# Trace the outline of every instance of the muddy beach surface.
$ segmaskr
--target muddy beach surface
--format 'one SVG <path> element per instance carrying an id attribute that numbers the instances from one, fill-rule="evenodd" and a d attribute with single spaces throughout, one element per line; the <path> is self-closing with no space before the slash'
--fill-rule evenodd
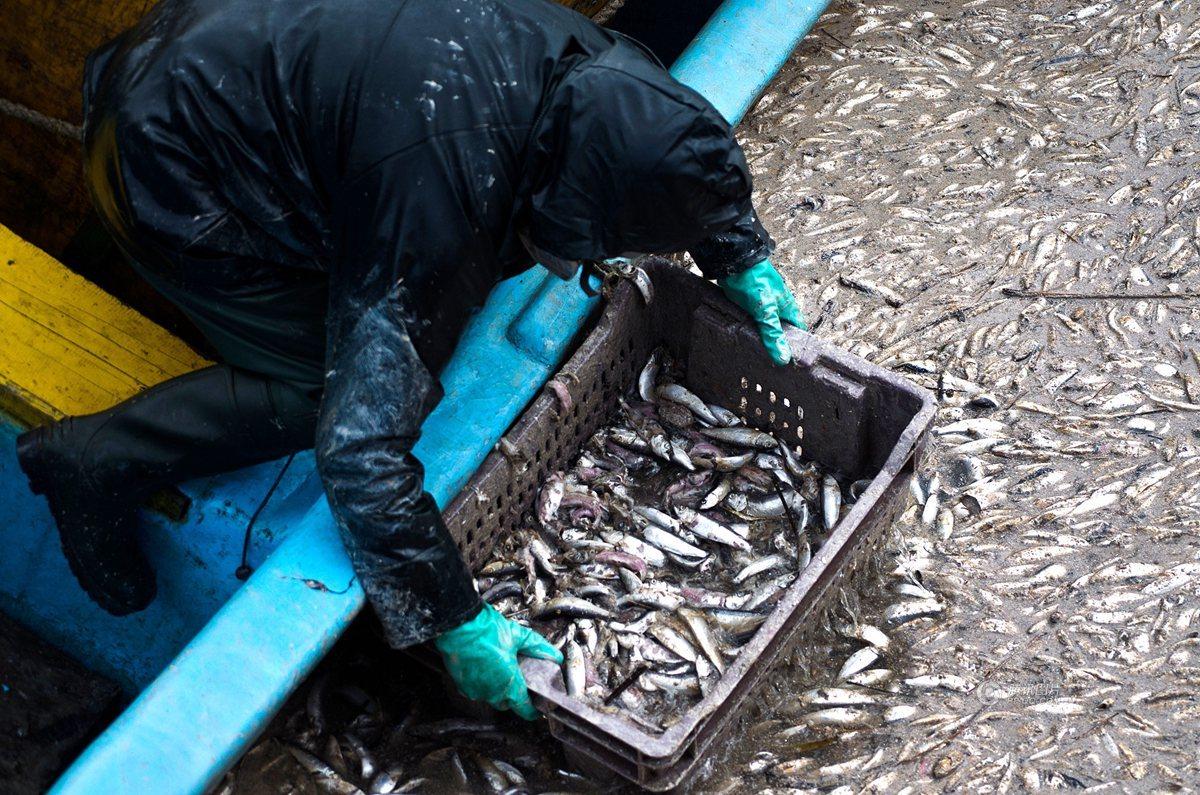
<path id="1" fill-rule="evenodd" d="M 779 670 L 774 703 L 695 782 L 696 791 L 1015 791 L 1040 788 L 1187 789 L 1197 781 L 1200 671 L 1200 438 L 1198 223 L 1200 197 L 1200 7 L 1185 2 L 835 3 L 742 125 L 740 134 L 757 181 L 759 213 L 779 244 L 776 258 L 819 335 L 875 363 L 904 373 L 939 396 L 936 436 L 873 586 L 830 618 L 819 675 L 803 665 Z M 531 791 L 588 789 L 585 781 L 556 773 L 562 762 L 540 731 L 486 718 L 482 742 L 467 723 L 384 738 L 395 745 L 398 786 L 425 777 L 413 791 L 523 790 L 495 759 L 515 767 Z M 329 696 L 328 734 L 345 733 L 364 711 L 375 710 L 410 728 L 456 718 L 434 679 L 407 695 L 382 692 L 380 662 L 345 665 Z M 303 693 L 219 789 L 235 792 L 321 792 L 329 785 L 304 771 L 285 746 L 311 727 Z M 865 670 L 887 670 L 861 686 L 838 681 L 844 663 L 868 644 L 837 634 L 855 622 L 883 630 L 889 641 Z M 341 746 L 331 752 L 357 783 L 361 761 Z"/>

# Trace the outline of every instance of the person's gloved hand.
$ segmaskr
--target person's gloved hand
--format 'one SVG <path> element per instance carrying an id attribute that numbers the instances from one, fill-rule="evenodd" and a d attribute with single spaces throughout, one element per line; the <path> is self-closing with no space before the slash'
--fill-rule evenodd
<path id="1" fill-rule="evenodd" d="M 442 656 L 448 671 L 463 695 L 471 700 L 481 700 L 498 709 L 510 709 L 527 720 L 535 720 L 538 715 L 530 700 L 524 678 L 519 666 L 518 655 L 522 655 L 562 663 L 562 654 L 538 633 L 506 618 L 486 603 L 480 612 L 471 620 L 438 636 L 434 642 Z"/>
<path id="2" fill-rule="evenodd" d="M 764 345 L 775 364 L 787 364 L 791 358 L 791 352 L 784 335 L 781 321 L 806 330 L 807 325 L 794 297 L 782 277 L 769 260 L 763 260 L 745 271 L 716 281 L 728 298 L 751 315 L 758 326 Z"/>

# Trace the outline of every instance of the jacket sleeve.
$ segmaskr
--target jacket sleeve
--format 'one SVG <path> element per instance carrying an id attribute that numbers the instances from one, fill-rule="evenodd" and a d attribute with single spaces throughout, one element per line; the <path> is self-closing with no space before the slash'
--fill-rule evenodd
<path id="1" fill-rule="evenodd" d="M 696 263 L 707 278 L 718 279 L 739 273 L 770 257 L 775 248 L 775 242 L 762 225 L 751 205 L 738 221 L 726 231 L 711 236 L 692 247 L 689 252 Z"/>
<path id="2" fill-rule="evenodd" d="M 411 452 L 419 436 L 421 422 L 430 411 L 440 390 L 413 347 L 399 290 L 372 285 L 370 276 L 362 281 L 345 278 L 332 280 L 329 325 L 329 368 L 317 430 L 316 451 L 318 469 L 340 533 L 355 570 L 392 647 L 400 648 L 423 642 L 472 618 L 482 605 L 468 571 L 431 496 L 423 489 L 423 468 Z"/>

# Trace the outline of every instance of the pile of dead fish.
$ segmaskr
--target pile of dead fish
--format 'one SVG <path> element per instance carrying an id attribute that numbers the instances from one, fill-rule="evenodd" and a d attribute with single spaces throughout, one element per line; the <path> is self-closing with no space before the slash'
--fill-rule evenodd
<path id="1" fill-rule="evenodd" d="M 214 795 L 279 795 L 283 793 L 332 793 L 336 795 L 392 795 L 396 793 L 468 793 L 595 792 L 587 778 L 567 769 L 558 743 L 548 742 L 543 728 L 505 713 L 482 717 L 465 717 L 459 703 L 447 697 L 448 681 L 405 654 L 385 651 L 369 632 L 345 640 L 283 712 L 270 733 L 260 740 L 213 791 Z"/>
<path id="2" fill-rule="evenodd" d="M 553 473 L 542 485 L 528 529 L 511 539 L 507 551 L 482 570 L 479 585 L 484 598 L 510 617 L 530 623 L 563 649 L 566 691 L 604 709 L 621 712 L 653 731 L 662 731 L 690 705 L 707 693 L 770 613 L 776 602 L 804 568 L 843 510 L 843 492 L 835 477 L 804 461 L 775 435 L 746 426 L 732 411 L 705 402 L 675 380 L 665 352 L 653 354 L 638 379 L 636 393 L 621 401 L 615 422 L 593 434 L 569 471 Z M 848 497 L 858 494 L 865 482 L 856 484 Z"/>

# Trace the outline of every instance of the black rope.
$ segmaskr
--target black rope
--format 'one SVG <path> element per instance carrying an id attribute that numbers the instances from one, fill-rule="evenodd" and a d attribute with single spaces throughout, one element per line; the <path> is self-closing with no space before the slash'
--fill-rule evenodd
<path id="1" fill-rule="evenodd" d="M 254 571 L 248 564 L 248 555 L 252 531 L 255 524 L 260 515 L 270 500 L 295 456 L 294 453 L 289 455 L 283 466 L 279 470 L 274 481 L 250 518 L 245 530 L 240 565 L 235 571 L 235 576 L 242 581 L 247 580 Z"/>
<path id="2" fill-rule="evenodd" d="M 782 503 L 788 520 L 797 538 L 798 547 L 804 540 L 804 528 L 798 526 L 790 506 L 784 494 L 778 481 L 776 480 L 772 482 L 775 491 Z"/>

